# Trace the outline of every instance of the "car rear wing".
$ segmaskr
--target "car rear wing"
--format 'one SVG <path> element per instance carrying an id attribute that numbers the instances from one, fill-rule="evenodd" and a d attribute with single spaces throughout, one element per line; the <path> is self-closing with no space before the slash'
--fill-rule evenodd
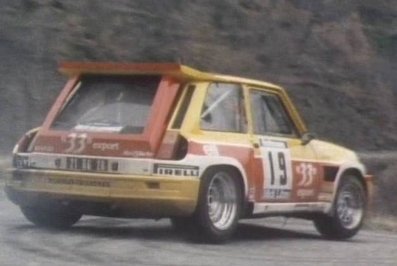
<path id="1" fill-rule="evenodd" d="M 270 83 L 249 79 L 232 76 L 203 72 L 181 64 L 175 63 L 128 63 L 106 62 L 61 62 L 59 65 L 59 71 L 68 76 L 77 76 L 83 74 L 98 74 L 131 75 L 157 75 L 174 77 L 181 81 L 187 81 L 191 80 L 200 81 L 204 81 L 240 83 L 250 84 L 256 86 L 266 87 L 271 89 L 282 90 L 279 86 Z"/>

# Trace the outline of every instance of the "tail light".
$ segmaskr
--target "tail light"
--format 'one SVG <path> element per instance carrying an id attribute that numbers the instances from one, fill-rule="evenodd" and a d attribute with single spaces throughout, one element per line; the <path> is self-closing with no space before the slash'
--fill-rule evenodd
<path id="1" fill-rule="evenodd" d="M 32 141 L 36 135 L 40 128 L 39 127 L 37 128 L 31 129 L 31 130 L 27 132 L 22 136 L 14 147 L 13 151 L 13 155 L 14 154 L 18 152 L 25 152 L 30 151 Z"/>
<path id="2" fill-rule="evenodd" d="M 14 147 L 13 152 L 13 165 L 14 167 L 23 168 L 27 166 L 27 162 L 28 162 L 27 156 L 23 156 L 16 154 L 19 152 L 26 152 L 30 150 L 31 146 L 31 144 L 33 140 L 40 128 L 36 128 L 29 131 L 23 135 Z"/>

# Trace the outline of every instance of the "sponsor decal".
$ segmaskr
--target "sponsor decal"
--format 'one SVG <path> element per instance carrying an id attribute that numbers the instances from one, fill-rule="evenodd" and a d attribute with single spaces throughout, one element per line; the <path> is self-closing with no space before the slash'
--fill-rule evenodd
<path id="1" fill-rule="evenodd" d="M 55 148 L 52 146 L 42 146 L 38 145 L 34 147 L 34 151 L 37 152 L 54 152 Z"/>
<path id="2" fill-rule="evenodd" d="M 203 145 L 203 151 L 205 155 L 210 156 L 219 156 L 219 151 L 217 146 L 212 144 L 206 144 L 208 145 Z"/>
<path id="3" fill-rule="evenodd" d="M 123 153 L 124 156 L 137 157 L 145 157 L 143 158 L 149 157 L 153 157 L 153 153 L 152 152 L 144 151 L 138 151 L 140 150 L 135 151 L 131 151 L 125 150 Z"/>
<path id="4" fill-rule="evenodd" d="M 332 201 L 333 197 L 332 193 L 320 193 L 318 196 L 318 200 L 321 201 Z"/>
<path id="5" fill-rule="evenodd" d="M 274 148 L 283 149 L 288 148 L 288 146 L 287 142 L 283 141 L 279 141 L 265 138 L 259 138 L 259 144 L 261 147 Z"/>
<path id="6" fill-rule="evenodd" d="M 61 158 L 57 158 L 54 160 L 54 164 L 57 169 L 58 167 L 58 169 L 62 167 L 61 161 L 62 163 Z"/>
<path id="7" fill-rule="evenodd" d="M 321 204 L 305 203 L 298 203 L 297 205 L 296 203 L 294 207 L 297 209 L 303 209 L 313 211 L 322 211 L 324 208 L 325 207 Z"/>
<path id="8" fill-rule="evenodd" d="M 111 162 L 106 159 L 89 158 L 67 157 L 63 160 L 59 158 L 55 159 L 54 164 L 58 169 L 76 170 L 85 171 L 90 171 L 111 172 L 117 172 L 119 168 L 119 164 L 116 160 Z"/>
<path id="9" fill-rule="evenodd" d="M 73 185 L 84 186 L 103 187 L 110 187 L 110 182 L 106 181 L 92 180 L 85 180 L 66 178 L 50 178 L 52 177 L 48 178 L 48 183 L 59 185 Z"/>
<path id="10" fill-rule="evenodd" d="M 263 196 L 264 194 L 264 199 L 284 200 L 290 198 L 291 190 L 287 189 L 264 189 Z"/>
<path id="11" fill-rule="evenodd" d="M 16 155 L 15 155 L 13 159 L 13 163 L 16 168 L 26 168 L 30 166 L 30 160 L 28 156 Z"/>
<path id="12" fill-rule="evenodd" d="M 297 192 L 297 197 L 304 198 L 308 197 L 312 197 L 316 194 L 315 193 L 314 189 L 298 189 Z"/>
<path id="13" fill-rule="evenodd" d="M 107 151 L 107 150 L 114 151 L 118 151 L 119 149 L 119 143 L 108 143 L 105 142 L 101 143 L 93 143 L 92 145 L 92 149 L 96 150 Z"/>
<path id="14" fill-rule="evenodd" d="M 199 167 L 197 166 L 183 165 L 160 164 L 154 164 L 153 173 L 153 174 L 157 175 L 168 176 L 198 176 L 199 174 Z"/>

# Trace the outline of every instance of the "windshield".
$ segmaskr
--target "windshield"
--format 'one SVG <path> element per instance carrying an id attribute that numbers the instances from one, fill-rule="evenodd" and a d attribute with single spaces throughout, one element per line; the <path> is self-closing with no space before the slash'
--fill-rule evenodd
<path id="1" fill-rule="evenodd" d="M 160 80 L 160 76 L 91 76 L 84 76 L 75 88 L 75 92 L 65 106 L 52 125 L 52 129 L 61 130 L 108 132 L 127 134 L 137 134 L 142 133 L 146 124 L 151 106 Z"/>

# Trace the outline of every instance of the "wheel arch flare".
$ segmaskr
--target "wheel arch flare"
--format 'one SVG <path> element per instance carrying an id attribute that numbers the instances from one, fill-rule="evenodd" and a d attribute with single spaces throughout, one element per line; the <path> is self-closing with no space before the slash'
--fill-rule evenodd
<path id="1" fill-rule="evenodd" d="M 335 179 L 333 186 L 333 193 L 330 208 L 327 212 L 331 212 L 332 208 L 334 205 L 339 185 L 343 179 L 344 178 L 349 175 L 354 176 L 362 183 L 365 189 L 366 194 L 368 194 L 369 189 L 367 183 L 365 179 L 365 166 L 359 162 L 358 161 L 353 163 L 351 162 L 345 163 L 340 166 Z"/>
<path id="2" fill-rule="evenodd" d="M 224 156 L 217 156 L 216 158 L 209 156 L 189 155 L 183 160 L 193 162 L 200 167 L 200 178 L 210 169 L 221 167 L 219 168 L 225 167 L 229 168 L 236 172 L 236 174 L 240 177 L 238 181 L 242 186 L 244 199 L 246 199 L 248 195 L 248 179 L 244 168 L 242 164 L 237 160 L 233 158 Z M 216 162 L 216 164 L 213 163 Z"/>

